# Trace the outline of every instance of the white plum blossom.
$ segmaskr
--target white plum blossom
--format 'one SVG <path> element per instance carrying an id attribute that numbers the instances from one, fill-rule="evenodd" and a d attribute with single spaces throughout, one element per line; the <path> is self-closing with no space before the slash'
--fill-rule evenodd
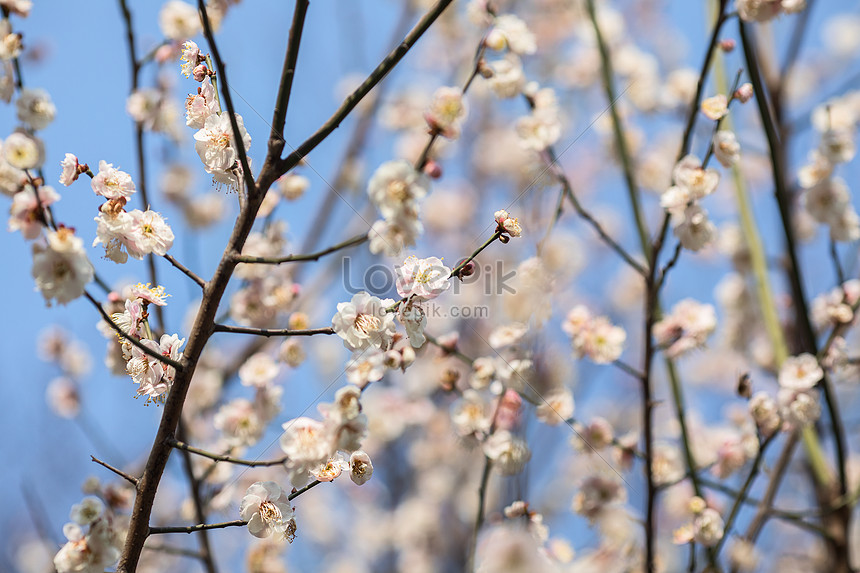
<path id="1" fill-rule="evenodd" d="M 596 518 L 610 506 L 624 503 L 627 499 L 627 492 L 619 476 L 607 474 L 595 474 L 585 479 L 580 485 L 579 490 L 574 498 L 572 506 L 573 511 L 591 520 Z"/>
<path id="2" fill-rule="evenodd" d="M 136 209 L 129 213 L 131 220 L 131 234 L 124 243 L 129 255 L 137 259 L 142 259 L 145 255 L 153 254 L 163 257 L 172 246 L 174 239 L 174 235 L 171 229 L 159 213 L 149 210 L 143 212 Z"/>
<path id="3" fill-rule="evenodd" d="M 682 246 L 687 249 L 696 252 L 711 244 L 716 239 L 716 226 L 708 219 L 706 211 L 696 204 L 687 206 L 684 211 L 683 219 L 679 221 L 675 220 L 673 233 L 679 240 Z"/>
<path id="4" fill-rule="evenodd" d="M 36 239 L 44 228 L 43 219 L 44 210 L 56 202 L 60 200 L 60 196 L 52 187 L 47 185 L 39 187 L 37 193 L 31 185 L 25 185 L 23 189 L 14 195 L 11 207 L 8 228 L 10 232 L 21 231 L 22 236 L 28 240 Z"/>
<path id="5" fill-rule="evenodd" d="M 723 166 L 728 168 L 738 163 L 740 159 L 740 151 L 741 149 L 734 132 L 727 130 L 718 130 L 713 139 L 714 155 Z"/>
<path id="6" fill-rule="evenodd" d="M 490 346 L 495 349 L 503 348 L 518 343 L 528 331 L 528 325 L 522 323 L 515 322 L 496 327 L 490 334 L 487 340 Z"/>
<path id="7" fill-rule="evenodd" d="M 371 253 L 376 254 L 382 253 L 388 256 L 398 256 L 404 248 L 414 246 L 417 239 L 423 231 L 423 226 L 418 219 L 407 217 L 398 217 L 392 220 L 379 220 L 374 223 L 368 234 L 369 238 L 369 249 Z"/>
<path id="8" fill-rule="evenodd" d="M 346 378 L 348 382 L 362 388 L 373 382 L 381 380 L 385 372 L 385 367 L 383 363 L 384 357 L 383 351 L 377 348 L 371 348 L 363 351 L 356 352 L 347 364 L 346 373 Z"/>
<path id="9" fill-rule="evenodd" d="M 821 413 L 821 406 L 818 399 L 812 392 L 796 391 L 786 388 L 782 388 L 778 393 L 777 397 L 781 410 L 781 415 L 789 427 L 798 428 L 802 428 L 813 424 L 818 421 Z"/>
<path id="10" fill-rule="evenodd" d="M 246 386 L 260 387 L 270 385 L 279 374 L 280 369 L 275 361 L 268 353 L 262 352 L 258 352 L 251 356 L 238 370 L 238 375 L 241 383 Z"/>
<path id="11" fill-rule="evenodd" d="M 467 107 L 463 97 L 463 93 L 460 88 L 452 87 L 440 87 L 435 92 L 429 108 L 425 113 L 425 119 L 433 132 L 437 132 L 444 137 L 451 139 L 459 137 L 461 123 L 467 115 Z"/>
<path id="12" fill-rule="evenodd" d="M 761 391 L 755 394 L 750 398 L 748 406 L 750 414 L 763 437 L 768 437 L 778 430 L 782 422 L 780 415 L 779 407 L 774 399 L 765 392 Z"/>
<path id="13" fill-rule="evenodd" d="M 520 59 L 515 54 L 507 54 L 504 58 L 492 61 L 487 64 L 487 74 L 491 74 L 487 80 L 492 91 L 497 97 L 505 99 L 513 98 L 521 94 L 526 84 L 526 80 Z"/>
<path id="14" fill-rule="evenodd" d="M 678 162 L 673 169 L 672 177 L 675 184 L 688 190 L 690 194 L 690 199 L 701 199 L 710 194 L 715 190 L 719 182 L 720 178 L 719 172 L 711 168 L 703 168 L 700 160 L 695 155 L 687 155 Z"/>
<path id="15" fill-rule="evenodd" d="M 793 356 L 786 359 L 783 363 L 780 369 L 778 379 L 779 385 L 783 388 L 791 390 L 802 391 L 812 389 L 823 378 L 824 373 L 818 361 L 814 355 L 808 353 L 804 353 L 797 356 Z"/>
<path id="16" fill-rule="evenodd" d="M 248 522 L 248 527 L 250 534 L 261 539 L 274 534 L 278 538 L 291 541 L 295 538 L 296 524 L 293 511 L 287 493 L 276 482 L 268 481 L 254 483 L 247 490 L 240 504 L 239 511 L 241 519 Z"/>
<path id="17" fill-rule="evenodd" d="M 215 115 L 220 111 L 214 88 L 209 77 L 206 77 L 203 81 L 195 94 L 189 94 L 186 99 L 185 105 L 186 115 L 186 126 L 196 129 L 204 129 L 206 121 L 210 116 Z"/>
<path id="18" fill-rule="evenodd" d="M 135 185 L 130 175 L 116 168 L 111 164 L 101 160 L 99 163 L 99 172 L 92 178 L 91 183 L 92 188 L 95 193 L 107 199 L 128 199 L 136 190 Z"/>
<path id="19" fill-rule="evenodd" d="M 73 505 L 70 512 L 70 519 L 77 524 L 82 526 L 89 525 L 102 516 L 105 510 L 105 506 L 100 498 L 93 496 L 87 496 L 78 504 Z"/>
<path id="20" fill-rule="evenodd" d="M 85 287 L 94 277 L 94 270 L 84 251 L 82 240 L 74 235 L 74 230 L 62 227 L 56 231 L 47 231 L 45 243 L 36 243 L 33 247 L 33 262 L 32 273 L 37 287 L 49 305 L 53 299 L 62 305 L 82 295 Z"/>
<path id="21" fill-rule="evenodd" d="M 386 311 L 387 307 L 393 305 L 394 301 L 390 299 L 382 300 L 363 291 L 354 295 L 350 302 L 337 303 L 337 312 L 332 320 L 332 326 L 336 334 L 342 338 L 346 347 L 353 351 L 363 350 L 370 347 L 387 348 L 395 331 L 394 314 Z"/>
<path id="22" fill-rule="evenodd" d="M 573 395 L 569 389 L 563 387 L 554 390 L 541 397 L 541 400 L 536 410 L 537 419 L 548 425 L 553 426 L 564 423 L 573 416 L 575 405 Z"/>
<path id="23" fill-rule="evenodd" d="M 199 47 L 196 43 L 190 40 L 186 40 L 182 45 L 182 50 L 180 59 L 183 63 L 181 65 L 181 72 L 186 78 L 190 78 L 194 69 L 202 59 Z"/>
<path id="24" fill-rule="evenodd" d="M 398 318 L 405 328 L 410 344 L 415 348 L 420 348 L 426 341 L 426 337 L 424 333 L 427 323 L 427 319 L 426 314 L 422 307 L 414 301 L 410 300 L 400 306 L 398 313 Z"/>
<path id="25" fill-rule="evenodd" d="M 308 178 L 304 176 L 292 173 L 288 173 L 276 180 L 277 188 L 284 199 L 291 201 L 297 200 L 302 197 L 310 186 L 310 182 Z"/>
<path id="26" fill-rule="evenodd" d="M 502 50 L 506 48 L 514 53 L 522 55 L 534 54 L 537 48 L 535 35 L 528 28 L 525 22 L 516 15 L 504 14 L 495 18 L 493 28 L 487 36 L 485 45 L 494 50 Z"/>
<path id="27" fill-rule="evenodd" d="M 214 113 L 206 117 L 203 127 L 194 135 L 195 143 L 195 148 L 207 172 L 216 175 L 223 175 L 228 173 L 235 165 L 239 156 L 237 150 L 230 119 L 227 113 L 218 114 Z M 251 137 L 245 128 L 242 117 L 236 113 L 235 119 L 238 125 L 243 146 L 246 152 L 251 148 Z M 235 183 L 235 181 L 228 181 L 227 183 Z"/>
<path id="28" fill-rule="evenodd" d="M 168 39 L 178 42 L 195 36 L 202 31 L 202 25 L 196 7 L 179 0 L 169 0 L 162 7 L 159 13 L 159 26 L 163 35 Z"/>
<path id="29" fill-rule="evenodd" d="M 253 446 L 262 438 L 267 420 L 261 411 L 256 408 L 255 404 L 244 398 L 237 398 L 221 406 L 213 418 L 213 424 L 216 429 L 221 431 L 225 441 L 230 445 L 236 447 Z"/>
<path id="30" fill-rule="evenodd" d="M 715 121 L 724 117 L 728 112 L 728 98 L 723 94 L 720 94 L 704 99 L 701 104 L 701 111 L 707 118 Z"/>
<path id="31" fill-rule="evenodd" d="M 306 417 L 299 417 L 283 424 L 284 432 L 279 440 L 281 448 L 288 458 L 286 464 L 293 486 L 300 487 L 306 485 L 309 479 L 310 471 L 326 461 L 333 452 L 330 436 L 322 422 Z"/>
<path id="32" fill-rule="evenodd" d="M 362 485 L 371 479 L 373 472 L 373 466 L 370 458 L 368 454 L 361 450 L 357 450 L 351 453 L 349 461 L 350 479 L 357 485 Z"/>
<path id="33" fill-rule="evenodd" d="M 311 476 L 316 480 L 322 482 L 329 482 L 333 481 L 342 474 L 345 469 L 349 469 L 349 465 L 344 455 L 340 452 L 336 452 L 335 454 L 316 468 L 310 470 Z"/>
<path id="34" fill-rule="evenodd" d="M 375 171 L 368 184 L 368 196 L 386 220 L 394 219 L 402 215 L 406 215 L 413 219 L 416 215 L 418 210 L 417 202 L 429 192 L 429 180 L 425 174 L 417 172 L 413 166 L 405 161 L 397 160 L 384 163 Z"/>
<path id="35" fill-rule="evenodd" d="M 44 147 L 41 141 L 37 138 L 21 131 L 15 131 L 7 137 L 3 144 L 2 150 L 7 163 L 13 167 L 22 170 L 39 168 L 44 162 Z"/>
<path id="36" fill-rule="evenodd" d="M 654 324 L 653 333 L 658 345 L 665 348 L 666 355 L 671 358 L 675 358 L 688 351 L 703 346 L 708 338 L 714 331 L 717 325 L 716 313 L 713 305 L 700 303 L 692 299 L 685 299 L 675 304 L 670 313 Z"/>
<path id="37" fill-rule="evenodd" d="M 59 181 L 63 186 L 70 186 L 79 177 L 80 173 L 78 169 L 79 165 L 77 157 L 74 154 L 66 153 L 64 158 L 60 163 L 62 170 Z"/>
<path id="38" fill-rule="evenodd" d="M 471 436 L 481 438 L 489 432 L 493 413 L 490 404 L 480 393 L 473 389 L 468 389 L 463 392 L 462 396 L 453 403 L 450 410 L 451 422 L 459 436 L 465 438 Z"/>
<path id="39" fill-rule="evenodd" d="M 56 108 L 52 101 L 48 92 L 42 89 L 23 88 L 20 92 L 19 96 L 16 102 L 17 114 L 18 119 L 29 126 L 32 130 L 42 130 L 55 120 L 56 112 Z"/>
<path id="40" fill-rule="evenodd" d="M 419 259 L 414 256 L 409 256 L 402 265 L 395 267 L 396 277 L 396 288 L 399 295 L 404 298 L 417 297 L 427 300 L 435 298 L 450 287 L 451 283 L 450 279 L 451 269 L 444 265 L 441 259 L 434 257 Z"/>
<path id="41" fill-rule="evenodd" d="M 599 364 L 605 364 L 613 362 L 621 356 L 626 338 L 626 333 L 623 328 L 612 325 L 608 318 L 603 316 L 592 317 L 588 309 L 579 304 L 569 312 L 563 328 L 572 338 L 573 349 L 577 357 L 587 357 Z"/>
<path id="42" fill-rule="evenodd" d="M 501 475 L 510 476 L 519 473 L 531 457 L 531 452 L 526 441 L 512 434 L 506 430 L 499 430 L 490 435 L 482 446 L 484 453 L 492 462 Z"/>

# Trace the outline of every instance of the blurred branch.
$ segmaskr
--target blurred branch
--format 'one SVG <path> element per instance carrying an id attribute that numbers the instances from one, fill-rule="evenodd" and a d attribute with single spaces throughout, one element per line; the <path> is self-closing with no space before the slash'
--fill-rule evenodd
<path id="1" fill-rule="evenodd" d="M 211 524 L 201 524 L 190 526 L 176 526 L 154 527 L 149 528 L 149 535 L 173 533 L 192 533 L 205 530 L 220 529 L 231 527 L 239 527 L 247 525 L 248 522 L 243 520 L 234 520 L 234 521 Z"/>
<path id="2" fill-rule="evenodd" d="M 196 520 L 201 523 L 205 523 L 206 519 L 206 513 L 200 490 L 200 480 L 195 476 L 193 466 L 189 452 L 181 449 L 183 470 L 188 480 L 190 493 Z M 200 558 L 204 565 L 208 573 L 217 573 L 217 569 L 211 548 L 208 533 L 203 529 L 199 538 L 200 552 Z M 181 438 L 185 436 L 185 429 L 184 424 L 180 421 L 177 429 Z"/>

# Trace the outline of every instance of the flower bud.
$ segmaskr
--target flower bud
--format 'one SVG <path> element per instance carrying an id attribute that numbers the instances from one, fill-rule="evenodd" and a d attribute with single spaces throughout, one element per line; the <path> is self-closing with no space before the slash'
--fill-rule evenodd
<path id="1" fill-rule="evenodd" d="M 192 72 L 192 76 L 195 81 L 199 82 L 203 82 L 205 78 L 209 75 L 209 71 L 208 67 L 204 64 L 200 64 L 193 68 Z"/>

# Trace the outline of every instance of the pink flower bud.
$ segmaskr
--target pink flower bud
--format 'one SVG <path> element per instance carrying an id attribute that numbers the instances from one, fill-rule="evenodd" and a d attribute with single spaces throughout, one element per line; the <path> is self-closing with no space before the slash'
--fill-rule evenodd
<path id="1" fill-rule="evenodd" d="M 209 74 L 209 68 L 204 64 L 200 64 L 193 68 L 192 75 L 193 79 L 198 82 L 202 82 Z"/>
<path id="2" fill-rule="evenodd" d="M 753 86 L 749 83 L 745 83 L 738 88 L 733 96 L 737 99 L 742 103 L 748 102 L 753 96 Z"/>
<path id="3" fill-rule="evenodd" d="M 425 164 L 423 170 L 426 175 L 433 179 L 439 179 L 442 175 L 442 169 L 440 164 L 434 160 L 430 159 Z"/>
<path id="4" fill-rule="evenodd" d="M 722 51 L 726 53 L 732 52 L 736 45 L 735 39 L 725 39 L 719 42 L 719 46 Z"/>

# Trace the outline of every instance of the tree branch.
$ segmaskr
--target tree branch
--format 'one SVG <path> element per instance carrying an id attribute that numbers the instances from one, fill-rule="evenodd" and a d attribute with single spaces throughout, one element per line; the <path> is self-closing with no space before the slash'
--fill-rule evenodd
<path id="1" fill-rule="evenodd" d="M 280 257 L 261 257 L 246 255 L 238 255 L 234 257 L 234 261 L 238 263 L 253 264 L 270 264 L 275 265 L 290 262 L 303 262 L 316 261 L 328 254 L 344 249 L 364 243 L 369 239 L 368 233 L 363 233 L 345 241 L 317 252 L 309 254 L 291 255 Z"/>
<path id="2" fill-rule="evenodd" d="M 293 336 L 309 336 L 322 334 L 329 335 L 334 334 L 333 328 L 329 327 L 325 327 L 313 329 L 299 329 L 295 330 L 287 329 L 266 329 L 225 325 L 216 323 L 213 328 L 213 332 L 219 332 L 239 334 L 248 334 L 267 337 L 282 336 L 286 337 Z"/>
<path id="3" fill-rule="evenodd" d="M 96 463 L 104 467 L 127 481 L 136 487 L 138 485 L 139 479 L 135 477 L 122 471 L 99 459 L 92 455 L 91 456 L 91 460 Z"/>

